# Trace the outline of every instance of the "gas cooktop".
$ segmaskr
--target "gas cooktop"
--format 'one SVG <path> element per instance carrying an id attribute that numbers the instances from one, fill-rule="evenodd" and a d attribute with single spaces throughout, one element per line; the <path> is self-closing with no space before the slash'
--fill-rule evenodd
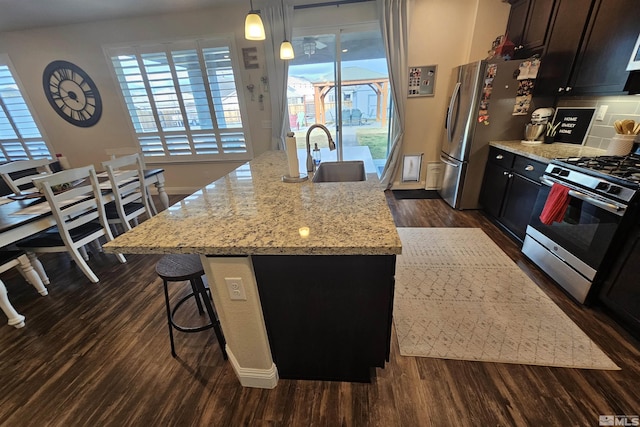
<path id="1" fill-rule="evenodd" d="M 562 159 L 556 159 L 554 163 L 561 164 L 583 172 L 599 175 L 605 178 L 613 178 L 617 181 L 623 184 L 629 184 L 632 186 L 636 186 L 640 185 L 640 155 L 633 154 L 625 156 L 609 156 L 587 157 L 577 157 Z"/>

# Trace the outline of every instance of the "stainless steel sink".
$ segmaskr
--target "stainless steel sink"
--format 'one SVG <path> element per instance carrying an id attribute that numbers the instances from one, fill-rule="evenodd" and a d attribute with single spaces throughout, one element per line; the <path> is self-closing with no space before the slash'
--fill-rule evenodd
<path id="1" fill-rule="evenodd" d="M 313 177 L 312 182 L 341 182 L 366 181 L 366 175 L 363 161 L 343 161 L 341 162 L 321 162 Z"/>

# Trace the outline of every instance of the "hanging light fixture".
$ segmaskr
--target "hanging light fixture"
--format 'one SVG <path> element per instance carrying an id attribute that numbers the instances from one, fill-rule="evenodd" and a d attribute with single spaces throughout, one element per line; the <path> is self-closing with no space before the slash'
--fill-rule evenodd
<path id="1" fill-rule="evenodd" d="M 248 40 L 265 40 L 265 33 L 264 26 L 258 11 L 253 9 L 252 0 L 250 0 L 251 9 L 247 15 L 245 21 L 245 38 Z"/>
<path id="2" fill-rule="evenodd" d="M 282 9 L 283 25 L 284 39 L 280 47 L 280 59 L 285 60 L 289 60 L 294 59 L 295 56 L 292 44 L 287 40 L 286 33 L 286 29 L 285 12 L 283 0 L 281 0 Z"/>

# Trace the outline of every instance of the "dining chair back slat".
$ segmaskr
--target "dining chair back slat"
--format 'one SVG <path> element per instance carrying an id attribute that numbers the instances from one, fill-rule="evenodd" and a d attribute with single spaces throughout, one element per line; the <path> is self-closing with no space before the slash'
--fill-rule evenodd
<path id="1" fill-rule="evenodd" d="M 93 166 L 62 171 L 48 176 L 33 179 L 34 184 L 45 197 L 50 206 L 52 214 L 57 224 L 57 233 L 53 234 L 48 231 L 46 237 L 38 236 L 19 243 L 26 251 L 41 252 L 68 252 L 90 280 L 95 283 L 98 279 L 86 263 L 79 250 L 85 245 L 104 236 L 107 241 L 111 241 L 113 236 L 109 228 L 100 187 L 96 173 Z M 117 257 L 120 262 L 126 262 L 125 257 L 118 253 Z M 61 188 L 70 184 L 71 188 Z"/>
<path id="2" fill-rule="evenodd" d="M 19 195 L 34 188 L 32 181 L 33 178 L 43 175 L 47 175 L 53 173 L 49 165 L 54 161 L 50 159 L 40 159 L 34 160 L 15 161 L 0 165 L 0 175 L 10 189 L 15 195 Z M 19 177 L 14 176 L 22 173 L 27 173 Z"/>
<path id="3" fill-rule="evenodd" d="M 139 154 L 134 154 L 116 158 L 102 163 L 110 180 L 111 188 L 114 194 L 114 201 L 106 206 L 107 219 L 110 224 L 118 224 L 126 231 L 130 231 L 132 221 L 136 226 L 138 217 L 145 215 L 149 218 L 154 214 L 151 206 L 147 188 L 144 182 L 144 172 L 142 160 Z"/>

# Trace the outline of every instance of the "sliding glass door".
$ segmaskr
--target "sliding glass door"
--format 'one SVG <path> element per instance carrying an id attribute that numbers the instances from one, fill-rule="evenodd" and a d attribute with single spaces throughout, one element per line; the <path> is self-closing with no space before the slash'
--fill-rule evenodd
<path id="1" fill-rule="evenodd" d="M 388 121 L 390 105 L 390 89 L 386 58 L 379 30 L 376 25 L 353 27 L 303 33 L 293 36 L 295 59 L 290 62 L 288 81 L 288 100 L 290 127 L 297 137 L 299 149 L 305 149 L 307 131 L 312 124 L 321 124 L 327 127 L 337 144 L 338 150 L 329 153 L 324 132 L 315 129 L 310 135 L 311 148 L 316 142 L 321 150 L 323 160 L 364 160 L 370 170 L 374 170 L 380 175 L 388 154 Z"/>

